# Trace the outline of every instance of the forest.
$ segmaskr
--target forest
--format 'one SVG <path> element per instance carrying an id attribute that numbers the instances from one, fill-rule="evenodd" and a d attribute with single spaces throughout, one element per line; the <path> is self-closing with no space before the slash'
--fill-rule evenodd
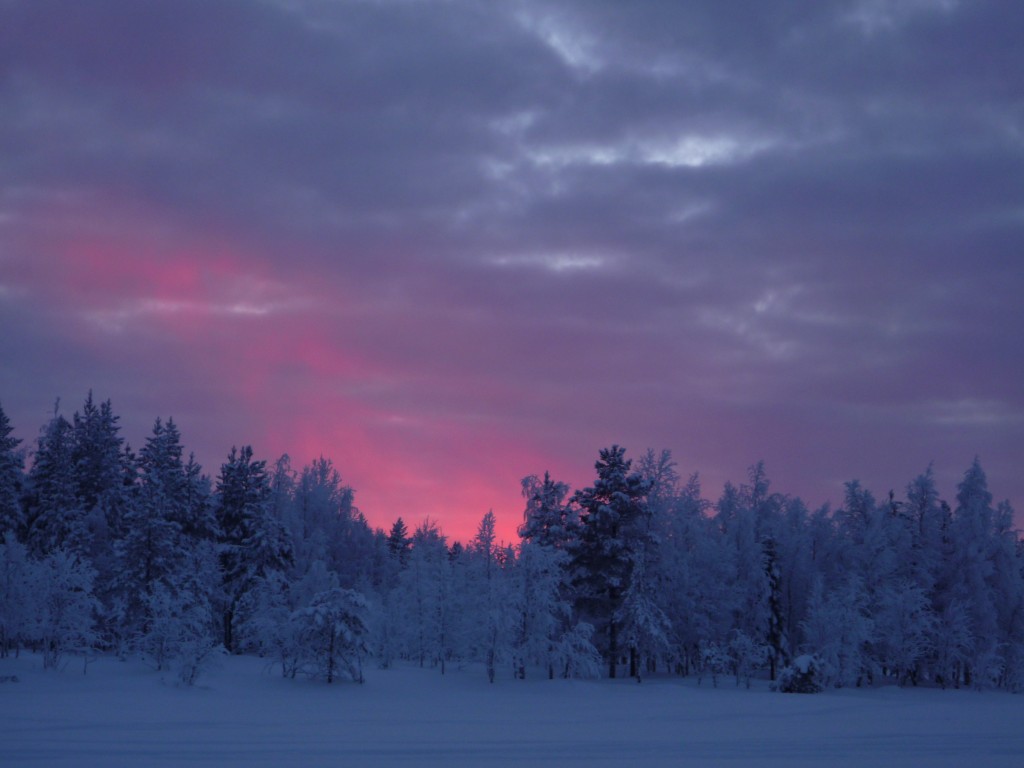
<path id="1" fill-rule="evenodd" d="M 693 675 L 710 683 L 768 678 L 781 691 L 814 691 L 829 687 L 897 685 L 1024 689 L 1024 551 L 1008 502 L 995 504 L 979 460 L 966 469 L 953 501 L 940 498 L 930 466 L 898 492 L 879 499 L 855 480 L 846 483 L 842 506 L 811 510 L 797 497 L 773 492 L 763 463 L 753 464 L 744 483 L 726 485 L 717 501 L 704 499 L 698 475 L 683 476 L 669 452 L 649 450 L 632 459 L 617 445 L 599 450 L 592 485 L 574 490 L 545 473 L 522 479 L 523 514 L 518 543 L 498 542 L 493 512 L 484 513 L 474 539 L 449 542 L 436 520 L 408 523 L 399 516 L 387 531 L 371 528 L 333 462 L 325 457 L 297 469 L 285 455 L 269 464 L 246 446 L 233 448 L 213 477 L 187 453 L 173 419 L 158 419 L 137 453 L 126 444 L 110 400 L 99 402 L 91 394 L 69 420 L 56 409 L 33 446 L 23 445 L 0 407 L 0 655 L 37 652 L 49 669 L 106 656 L 137 657 L 189 686 L 223 653 L 261 656 L 284 676 L 361 681 L 366 664 L 384 668 L 401 661 L 439 670 L 476 665 L 490 678 Z"/>

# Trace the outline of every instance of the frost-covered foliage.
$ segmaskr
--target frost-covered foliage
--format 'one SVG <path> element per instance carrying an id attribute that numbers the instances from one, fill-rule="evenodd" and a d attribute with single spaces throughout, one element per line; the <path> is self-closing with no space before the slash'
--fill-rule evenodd
<path id="1" fill-rule="evenodd" d="M 0 404 L 0 541 L 9 533 L 15 536 L 24 531 L 25 523 L 21 506 L 21 498 L 24 482 L 24 458 L 19 448 L 21 440 L 12 436 L 13 427 Z"/>
<path id="2" fill-rule="evenodd" d="M 335 587 L 314 595 L 309 604 L 292 613 L 289 621 L 295 627 L 300 653 L 300 669 L 311 676 L 325 679 L 327 683 L 333 683 L 340 674 L 356 682 L 363 682 L 362 660 L 367 650 L 366 600 L 360 593 Z"/>
<path id="3" fill-rule="evenodd" d="M 510 579 L 505 565 L 511 562 L 497 546 L 493 511 L 489 511 L 482 519 L 476 536 L 467 552 L 469 613 L 479 619 L 470 629 L 471 657 L 483 662 L 490 682 L 494 683 L 498 665 L 511 661 L 513 654 L 514 636 L 513 629 L 516 618 Z"/>
<path id="4" fill-rule="evenodd" d="M 824 675 L 823 671 L 824 665 L 820 658 L 815 655 L 805 654 L 793 659 L 791 663 L 782 669 L 773 685 L 774 689 L 784 693 L 819 693 L 825 689 Z"/>
<path id="5" fill-rule="evenodd" d="M 603 659 L 593 643 L 593 627 L 584 621 L 575 624 L 561 635 L 554 644 L 552 652 L 552 664 L 558 675 L 564 679 L 600 677 Z"/>
<path id="6" fill-rule="evenodd" d="M 913 583 L 900 580 L 883 587 L 874 613 L 877 657 L 880 665 L 891 673 L 901 685 L 912 682 L 917 670 L 933 649 L 937 626 L 937 621 L 925 591 Z"/>
<path id="7" fill-rule="evenodd" d="M 391 642 L 397 657 L 415 660 L 421 666 L 439 666 L 443 673 L 448 662 L 459 659 L 465 647 L 459 615 L 453 599 L 454 567 L 445 538 L 435 523 L 426 519 L 415 531 L 407 565 L 401 572 L 392 594 L 395 622 L 392 627 L 394 636 Z"/>
<path id="8" fill-rule="evenodd" d="M 698 656 L 697 669 L 698 684 L 702 683 L 705 676 L 709 676 L 715 688 L 718 684 L 719 677 L 728 673 L 733 667 L 733 659 L 727 647 L 720 645 L 716 642 L 706 642 L 701 645 Z"/>
<path id="9" fill-rule="evenodd" d="M 737 630 L 729 643 L 728 648 L 736 678 L 737 687 L 742 683 L 749 689 L 751 685 L 751 679 L 769 660 L 771 653 L 770 646 L 747 635 L 741 630 Z"/>
<path id="10" fill-rule="evenodd" d="M 820 673 L 825 683 L 838 687 L 859 685 L 871 682 L 875 675 L 875 661 L 868 646 L 874 635 L 874 625 L 867 607 L 867 598 L 862 582 L 856 577 L 850 577 L 846 582 L 826 594 L 820 581 L 813 590 L 806 619 L 802 626 L 807 647 L 813 649 L 821 661 Z"/>
<path id="11" fill-rule="evenodd" d="M 76 555 L 59 548 L 40 560 L 33 562 L 29 572 L 29 589 L 32 607 L 29 614 L 26 633 L 39 643 L 45 669 L 57 667 L 65 653 L 84 654 L 94 647 L 96 640 L 95 626 L 98 603 L 92 592 L 95 572 Z"/>
<path id="12" fill-rule="evenodd" d="M 669 452 L 647 451 L 635 464 L 618 445 L 599 452 L 593 484 L 575 492 L 548 474 L 523 479 L 524 514 L 518 542 L 498 542 L 496 517 L 486 513 L 472 542 L 450 542 L 436 522 L 424 520 L 412 530 L 400 516 L 388 530 L 372 530 L 355 504 L 355 492 L 326 457 L 294 470 L 287 455 L 268 465 L 247 446 L 231 451 L 214 482 L 186 452 L 173 419 L 158 419 L 137 455 L 125 445 L 112 405 L 89 397 L 69 420 L 56 407 L 27 458 L 0 408 L 0 656 L 32 648 L 52 667 L 67 653 L 139 655 L 189 685 L 222 651 L 259 654 L 289 678 L 302 674 L 358 679 L 365 656 L 384 668 L 401 659 L 440 670 L 473 664 L 491 679 L 655 674 L 734 675 L 739 686 L 757 677 L 779 678 L 779 689 L 885 684 L 1024 689 L 1024 552 L 1008 503 L 995 503 L 978 460 L 965 472 L 952 505 L 941 499 L 930 466 L 900 493 L 877 497 L 855 480 L 846 484 L 841 508 L 809 510 L 801 500 L 772 491 L 763 463 L 756 463 L 740 485 L 726 484 L 718 500 L 704 499 L 698 475 L 682 478 Z"/>
<path id="13" fill-rule="evenodd" d="M 644 499 L 650 487 L 650 482 L 631 469 L 632 462 L 625 458 L 625 449 L 618 445 L 600 451 L 595 467 L 597 475 L 594 485 L 577 491 L 571 502 L 580 509 L 579 534 L 569 547 L 573 559 L 571 565 L 575 590 L 575 605 L 581 616 L 594 625 L 607 663 L 609 677 L 615 677 L 623 647 L 621 610 L 632 579 L 634 563 L 632 553 L 633 545 L 642 544 L 646 510 Z"/>
<path id="14" fill-rule="evenodd" d="M 18 541 L 13 532 L 9 531 L 0 544 L 0 657 L 6 657 L 11 651 L 16 652 L 20 644 L 32 637 L 30 626 L 35 610 L 35 596 L 33 592 L 33 583 L 35 563 L 30 560 L 25 546 Z"/>
<path id="15" fill-rule="evenodd" d="M 658 604 L 656 586 L 653 579 L 649 579 L 646 563 L 646 550 L 642 548 L 634 552 L 631 579 L 615 618 L 620 626 L 620 639 L 634 657 L 638 656 L 643 659 L 655 659 L 664 656 L 670 647 L 671 624 L 663 609 Z M 631 671 L 634 677 L 641 679 L 643 665 L 634 660 Z"/>
<path id="16" fill-rule="evenodd" d="M 148 596 L 148 612 L 150 617 L 138 644 L 138 648 L 157 670 L 173 670 L 182 684 L 190 686 L 214 663 L 218 650 L 223 647 L 215 641 L 209 605 L 201 601 L 195 602 L 180 599 L 161 583 Z"/>

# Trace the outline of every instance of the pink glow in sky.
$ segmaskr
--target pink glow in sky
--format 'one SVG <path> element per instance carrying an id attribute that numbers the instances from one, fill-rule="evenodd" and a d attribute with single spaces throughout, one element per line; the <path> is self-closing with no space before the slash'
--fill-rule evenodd
<path id="1" fill-rule="evenodd" d="M 322 454 L 333 460 L 373 526 L 435 518 L 452 538 L 467 539 L 490 508 L 508 540 L 521 518 L 520 478 L 546 471 L 576 487 L 589 482 L 598 449 L 618 442 L 635 458 L 648 448 L 671 448 L 684 475 L 699 471 L 709 499 L 763 458 L 776 490 L 801 496 L 811 507 L 841 500 L 843 482 L 856 478 L 879 496 L 902 489 L 932 461 L 945 498 L 978 454 L 997 498 L 1024 505 L 1024 301 L 1024 124 L 1020 107 L 1024 61 L 1013 3 L 760 3 L 739 17 L 726 4 L 512 3 L 499 8 L 474 4 L 97 0 L 87 4 L 17 0 L 0 6 L 0 400 L 20 436 L 30 443 L 59 396 L 70 415 L 88 393 L 111 399 L 128 439 L 138 447 L 157 417 L 175 417 L 187 446 L 213 475 L 233 445 L 248 444 L 269 463 L 286 451 L 297 468 Z"/>

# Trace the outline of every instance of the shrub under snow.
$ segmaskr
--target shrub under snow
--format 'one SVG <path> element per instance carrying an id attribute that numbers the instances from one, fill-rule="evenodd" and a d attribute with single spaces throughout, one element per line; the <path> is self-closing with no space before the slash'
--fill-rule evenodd
<path id="1" fill-rule="evenodd" d="M 820 693 L 824 688 L 825 677 L 822 660 L 815 655 L 804 654 L 795 658 L 792 663 L 781 670 L 777 680 L 773 685 L 774 689 L 784 693 Z"/>

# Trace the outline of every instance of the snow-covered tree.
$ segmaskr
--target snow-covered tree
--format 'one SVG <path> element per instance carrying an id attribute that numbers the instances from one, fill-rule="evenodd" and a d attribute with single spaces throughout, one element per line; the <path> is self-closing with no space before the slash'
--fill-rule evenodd
<path id="1" fill-rule="evenodd" d="M 944 688 L 948 686 L 959 687 L 964 677 L 964 670 L 973 658 L 975 642 L 971 627 L 970 610 L 956 599 L 945 605 L 938 617 L 939 626 L 933 638 L 933 647 L 934 655 L 930 665 L 932 675 L 937 683 Z"/>
<path id="2" fill-rule="evenodd" d="M 563 679 L 584 678 L 600 677 L 603 659 L 593 642 L 594 627 L 587 622 L 577 622 L 559 637 L 553 651 L 553 665 Z"/>
<path id="3" fill-rule="evenodd" d="M 736 630 L 728 643 L 728 651 L 734 670 L 737 688 L 742 682 L 749 690 L 752 676 L 768 662 L 773 652 L 771 646 L 747 635 L 740 630 Z"/>
<path id="4" fill-rule="evenodd" d="M 72 426 L 55 408 L 55 414 L 40 435 L 28 479 L 29 491 L 26 508 L 26 526 L 25 541 L 33 555 L 39 557 L 62 548 L 88 555 L 88 537 L 84 514 L 76 496 L 73 454 L 74 445 Z"/>
<path id="5" fill-rule="evenodd" d="M 400 574 L 397 586 L 393 592 L 394 608 L 399 623 L 394 628 L 395 643 L 402 657 L 416 661 L 421 665 L 440 665 L 442 673 L 453 652 L 459 612 L 453 598 L 454 571 L 446 540 L 436 523 L 427 518 L 418 526 L 413 535 L 408 565 Z"/>
<path id="6" fill-rule="evenodd" d="M 511 570 L 503 567 L 502 554 L 496 542 L 496 521 L 493 511 L 488 511 L 481 520 L 476 537 L 471 542 L 467 555 L 469 571 L 464 602 L 472 619 L 471 644 L 479 658 L 484 664 L 490 682 L 494 683 L 497 667 L 511 656 L 514 643 L 513 628 L 515 620 L 512 596 L 507 579 Z"/>
<path id="7" fill-rule="evenodd" d="M 701 666 L 701 649 L 711 644 L 724 643 L 732 626 L 735 596 L 733 589 L 735 566 L 730 550 L 715 520 L 706 515 L 710 505 L 702 498 L 698 476 L 693 474 L 678 491 L 662 524 L 661 535 L 664 541 L 658 565 L 661 575 L 664 609 L 673 627 L 674 649 L 677 670 L 685 674 Z"/>
<path id="8" fill-rule="evenodd" d="M 566 501 L 568 486 L 552 479 L 548 472 L 542 480 L 530 475 L 522 480 L 522 493 L 525 502 L 524 521 L 519 530 L 521 543 L 515 557 L 510 551 L 505 559 L 509 593 L 508 602 L 512 609 L 511 626 L 513 665 L 516 676 L 524 680 L 531 665 L 543 669 L 549 678 L 600 676 L 601 656 L 593 644 L 593 626 L 574 617 L 572 608 L 573 594 L 570 552 L 579 534 L 578 510 Z"/>
<path id="9" fill-rule="evenodd" d="M 629 649 L 631 660 L 631 674 L 640 681 L 644 663 L 668 652 L 672 630 L 671 622 L 658 604 L 653 580 L 647 578 L 647 568 L 644 548 L 634 550 L 631 578 L 615 617 L 616 622 L 620 625 L 620 641 L 623 647 Z"/>
<path id="10" fill-rule="evenodd" d="M 24 478 L 24 458 L 19 448 L 21 440 L 12 436 L 13 428 L 6 414 L 0 405 L 0 541 L 9 532 L 23 537 L 25 533 L 25 523 L 21 506 Z"/>
<path id="11" fill-rule="evenodd" d="M 254 460 L 251 447 L 245 446 L 240 450 L 232 448 L 227 461 L 223 466 L 217 483 L 215 509 L 220 532 L 221 566 L 224 581 L 223 628 L 224 645 L 231 653 L 239 650 L 237 626 L 246 617 L 238 615 L 240 610 L 251 604 L 250 595 L 262 580 L 274 573 L 286 573 L 293 560 L 290 536 L 282 523 L 271 515 L 269 503 L 271 492 L 265 462 Z"/>
<path id="12" fill-rule="evenodd" d="M 631 471 L 631 462 L 625 458 L 625 450 L 617 445 L 600 451 L 595 467 L 598 475 L 594 485 L 576 492 L 572 500 L 581 510 L 580 534 L 573 546 L 573 566 L 577 606 L 583 616 L 594 623 L 602 640 L 601 646 L 607 662 L 610 677 L 616 677 L 618 660 L 622 649 L 619 635 L 621 626 L 617 616 L 630 582 L 633 563 L 629 548 L 637 533 L 637 526 L 644 513 L 644 500 L 649 486 L 639 474 Z"/>
<path id="13" fill-rule="evenodd" d="M 549 473 L 545 472 L 543 481 L 533 475 L 525 477 L 521 482 L 522 494 L 526 502 L 524 521 L 519 530 L 520 537 L 525 541 L 556 549 L 567 549 L 578 533 L 578 520 L 572 507 L 565 500 L 569 487 L 564 483 L 552 479 Z"/>
<path id="14" fill-rule="evenodd" d="M 188 460 L 184 465 L 184 497 L 181 510 L 184 515 L 179 521 L 182 535 L 186 542 L 212 542 L 217 539 L 218 531 L 211 497 L 212 493 L 210 478 L 203 474 L 201 465 L 197 463 L 194 454 L 190 453 Z"/>
<path id="15" fill-rule="evenodd" d="M 77 505 L 81 512 L 87 538 L 85 550 L 98 573 L 101 583 L 108 582 L 114 567 L 113 539 L 118 534 L 127 499 L 124 477 L 123 454 L 124 441 L 119 434 L 119 419 L 114 413 L 109 399 L 97 405 L 90 391 L 81 412 L 74 413 L 72 421 L 72 445 L 71 456 Z"/>
<path id="16" fill-rule="evenodd" d="M 994 552 L 996 540 L 994 533 L 995 512 L 985 474 L 977 457 L 958 486 L 957 503 L 952 524 L 954 551 L 952 564 L 955 574 L 950 580 L 952 598 L 968 609 L 970 633 L 974 640 L 970 655 L 963 669 L 963 681 L 966 685 L 985 684 L 998 674 L 995 670 L 999 663 L 999 615 L 992 583 L 995 574 Z"/>
<path id="17" fill-rule="evenodd" d="M 993 573 L 989 583 L 995 595 L 999 633 L 1000 675 L 997 683 L 1001 686 L 1014 691 L 1024 690 L 1024 545 L 1018 539 L 1017 533 L 1013 528 L 1013 510 L 1007 500 L 998 504 L 995 511 L 992 552 Z"/>
<path id="18" fill-rule="evenodd" d="M 716 523 L 724 538 L 731 572 L 729 605 L 733 612 L 731 619 L 732 628 L 740 631 L 749 636 L 764 639 L 768 637 L 770 616 L 770 591 L 769 570 L 760 533 L 761 526 L 755 489 L 745 485 L 739 488 L 727 482 L 717 505 Z M 716 644 L 723 645 L 727 642 L 727 638 L 716 638 Z"/>
<path id="19" fill-rule="evenodd" d="M 275 572 L 261 580 L 248 597 L 249 609 L 245 615 L 245 624 L 241 629 L 253 648 L 263 657 L 268 658 L 280 666 L 282 677 L 293 679 L 301 668 L 304 652 L 300 624 L 292 618 L 302 600 L 300 592 L 304 591 L 289 581 L 283 573 Z M 319 585 L 326 589 L 336 586 L 336 578 L 332 578 L 321 562 L 311 573 L 323 580 Z"/>
<path id="20" fill-rule="evenodd" d="M 555 656 L 555 648 L 561 635 L 570 629 L 571 607 L 566 596 L 566 567 L 569 557 L 565 551 L 527 540 L 520 545 L 518 556 L 510 561 L 510 606 L 513 613 L 512 641 L 515 673 L 521 679 L 525 679 L 529 666 L 543 667 L 551 680 L 555 677 L 558 667 Z"/>
<path id="21" fill-rule="evenodd" d="M 879 664 L 893 676 L 900 685 L 917 681 L 919 668 L 933 648 L 933 640 L 937 626 L 937 621 L 927 595 L 921 587 L 912 582 L 898 581 L 883 588 L 876 612 L 873 617 L 876 652 Z"/>
<path id="22" fill-rule="evenodd" d="M 408 535 L 408 529 L 402 517 L 398 517 L 392 526 L 387 539 L 389 553 L 397 562 L 400 568 L 404 568 L 407 563 L 411 541 Z"/>
<path id="23" fill-rule="evenodd" d="M 331 684 L 341 674 L 356 682 L 363 682 L 362 669 L 362 660 L 367 650 L 367 603 L 361 593 L 336 587 L 319 593 L 304 607 L 293 613 L 292 621 L 297 625 L 307 661 L 305 667 L 312 675 L 323 678 Z"/>
<path id="24" fill-rule="evenodd" d="M 784 603 L 782 566 L 774 536 L 768 535 L 762 541 L 763 560 L 767 577 L 768 595 L 767 628 L 765 638 L 770 668 L 770 679 L 775 680 L 778 668 L 788 662 L 789 644 Z"/>
<path id="25" fill-rule="evenodd" d="M 161 671 L 179 666 L 182 682 L 192 685 L 203 667 L 203 663 L 211 657 L 214 647 L 210 624 L 211 615 L 207 605 L 183 600 L 168 587 L 158 582 L 146 596 L 148 620 L 144 633 L 138 641 L 138 647 L 144 657 L 153 664 L 156 670 Z"/>
<path id="26" fill-rule="evenodd" d="M 119 634 L 131 641 L 149 633 L 153 607 L 165 608 L 164 594 L 172 589 L 183 569 L 185 549 L 180 521 L 185 518 L 185 476 L 181 460 L 181 448 L 177 431 L 171 421 L 166 425 L 158 418 L 151 433 L 139 455 L 139 482 L 132 504 L 125 513 L 123 523 L 124 535 L 116 544 L 118 568 L 112 581 L 119 608 Z"/>
<path id="27" fill-rule="evenodd" d="M 28 635 L 30 619 L 33 615 L 35 598 L 33 579 L 35 575 L 35 564 L 30 560 L 25 546 L 18 540 L 13 532 L 8 531 L 0 542 L 0 658 L 6 657 L 11 651 L 16 651 Z"/>
<path id="28" fill-rule="evenodd" d="M 332 571 L 337 573 L 342 587 L 351 588 L 370 580 L 374 555 L 373 533 L 362 515 L 354 505 L 354 490 L 343 482 L 340 473 L 329 458 L 320 457 L 302 469 L 295 481 L 290 515 L 286 519 L 295 548 L 295 570 L 299 573 L 305 572 L 314 560 L 324 560 Z"/>
<path id="29" fill-rule="evenodd" d="M 912 581 L 927 593 L 932 594 L 941 575 L 943 548 L 943 508 L 935 482 L 933 468 L 930 464 L 926 471 L 915 478 L 907 487 L 905 503 L 900 507 L 900 512 L 909 529 L 909 551 L 902 552 L 899 560 L 901 577 Z"/>
<path id="30" fill-rule="evenodd" d="M 823 674 L 829 683 L 838 687 L 860 685 L 873 679 L 875 670 L 869 646 L 874 636 L 874 623 L 869 613 L 867 596 L 862 581 L 856 576 L 850 576 L 842 585 L 826 594 L 820 580 L 814 586 L 808 608 L 808 614 L 803 624 L 806 650 L 818 656 L 823 663 Z"/>
<path id="31" fill-rule="evenodd" d="M 42 650 L 44 668 L 57 668 L 65 653 L 85 653 L 96 645 L 95 616 L 98 604 L 92 592 L 95 573 L 78 555 L 63 549 L 57 549 L 34 563 L 30 580 L 32 599 L 32 610 L 26 631 L 28 636 L 37 641 Z"/>

